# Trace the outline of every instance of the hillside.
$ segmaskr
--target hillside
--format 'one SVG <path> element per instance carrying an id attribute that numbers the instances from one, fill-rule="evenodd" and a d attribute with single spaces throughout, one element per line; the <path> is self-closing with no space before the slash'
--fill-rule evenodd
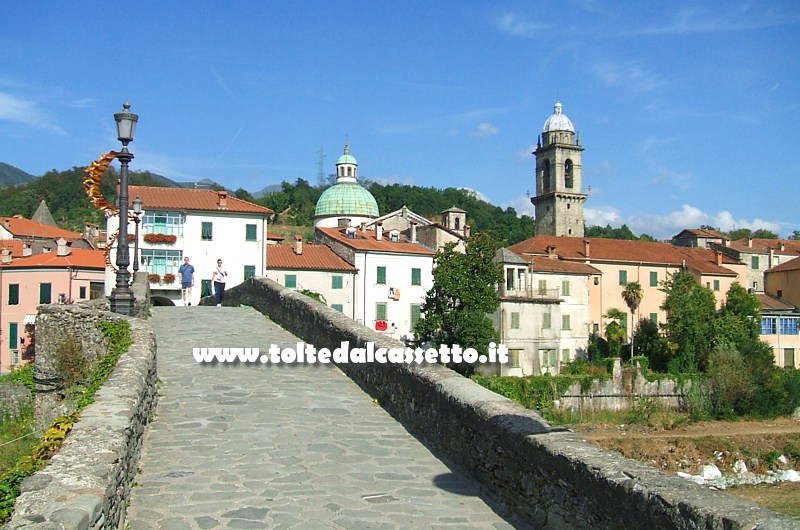
<path id="1" fill-rule="evenodd" d="M 20 169 L 5 163 L 0 162 L 0 188 L 28 183 L 38 178 Z"/>

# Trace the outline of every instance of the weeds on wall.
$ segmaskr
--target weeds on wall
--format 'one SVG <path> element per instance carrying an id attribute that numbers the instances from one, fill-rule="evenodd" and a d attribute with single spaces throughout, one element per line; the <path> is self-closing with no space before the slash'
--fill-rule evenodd
<path id="1" fill-rule="evenodd" d="M 76 411 L 69 415 L 60 417 L 53 422 L 33 448 L 30 454 L 19 459 L 14 467 L 0 476 L 0 524 L 4 524 L 11 518 L 15 501 L 20 492 L 20 486 L 23 480 L 37 471 L 44 468 L 48 461 L 58 450 L 73 426 L 78 422 L 81 410 L 94 401 L 94 395 L 110 375 L 120 356 L 127 351 L 132 342 L 128 321 L 101 321 L 95 325 L 101 331 L 109 347 L 109 351 L 97 364 L 85 382 L 85 389 L 78 400 Z M 67 348 L 64 359 L 71 359 L 75 352 Z M 83 386 L 80 380 L 71 386 Z"/>

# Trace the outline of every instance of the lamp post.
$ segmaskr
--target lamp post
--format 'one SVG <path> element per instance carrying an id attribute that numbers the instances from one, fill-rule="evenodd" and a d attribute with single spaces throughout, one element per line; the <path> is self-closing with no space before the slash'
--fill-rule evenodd
<path id="1" fill-rule="evenodd" d="M 138 115 L 130 111 L 130 103 L 126 102 L 123 105 L 123 111 L 114 114 L 119 140 L 122 144 L 122 150 L 117 156 L 121 165 L 120 175 L 119 202 L 119 235 L 117 241 L 116 267 L 117 265 L 116 284 L 110 295 L 111 309 L 114 312 L 132 316 L 134 296 L 129 286 L 130 275 L 128 268 L 130 261 L 129 257 L 128 234 L 128 164 L 134 157 L 128 150 L 128 144 L 133 140 L 135 128 L 138 120 Z"/>
<path id="2" fill-rule="evenodd" d="M 133 211 L 135 215 L 134 219 L 135 227 L 134 257 L 133 260 L 133 270 L 134 274 L 138 272 L 139 268 L 139 224 L 141 219 L 141 215 L 143 211 L 143 202 L 138 195 L 133 202 Z"/>

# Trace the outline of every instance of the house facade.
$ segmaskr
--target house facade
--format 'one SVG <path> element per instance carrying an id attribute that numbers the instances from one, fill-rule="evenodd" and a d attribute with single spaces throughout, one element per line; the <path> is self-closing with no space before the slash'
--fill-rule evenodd
<path id="1" fill-rule="evenodd" d="M 800 309 L 795 305 L 785 300 L 763 293 L 756 294 L 761 304 L 761 330 L 760 339 L 772 347 L 776 366 L 800 368 Z"/>
<path id="2" fill-rule="evenodd" d="M 326 245 L 305 244 L 300 236 L 296 236 L 293 245 L 271 245 L 267 252 L 267 277 L 289 288 L 301 291 L 311 291 L 321 295 L 325 304 L 355 319 L 354 298 L 358 270 L 335 253 Z"/>
<path id="3" fill-rule="evenodd" d="M 35 320 L 38 305 L 56 303 L 72 303 L 104 296 L 105 258 L 102 251 L 87 249 L 71 249 L 65 240 L 61 239 L 53 251 L 22 257 L 13 257 L 7 249 L 3 251 L 0 263 L 0 373 L 6 373 L 12 367 L 30 360 L 32 342 L 35 335 Z"/>
<path id="4" fill-rule="evenodd" d="M 733 241 L 726 240 L 721 244 L 711 244 L 713 248 L 745 264 L 746 268 L 746 276 L 740 283 L 750 291 L 756 293 L 765 292 L 765 273 L 769 270 L 795 258 L 800 257 L 800 241 L 776 239 L 745 238 Z"/>
<path id="5" fill-rule="evenodd" d="M 151 298 L 156 305 L 182 305 L 180 277 L 178 271 L 186 256 L 195 270 L 195 284 L 191 296 L 191 304 L 196 305 L 202 296 L 212 294 L 211 276 L 218 259 L 222 259 L 227 275 L 226 286 L 230 288 L 255 275 L 265 276 L 268 220 L 273 213 L 271 209 L 229 196 L 226 191 L 179 188 L 129 186 L 129 198 L 132 204 L 136 196 L 142 200 L 144 210 L 139 224 L 138 251 L 139 270 L 150 273 Z M 128 226 L 132 269 L 135 253 L 136 223 L 131 221 Z M 106 295 L 110 294 L 115 284 L 115 273 L 110 267 L 106 275 Z M 119 216 L 108 218 L 107 233 L 112 234 L 118 230 Z M 113 265 L 116 261 L 116 243 L 110 252 L 110 260 Z"/>

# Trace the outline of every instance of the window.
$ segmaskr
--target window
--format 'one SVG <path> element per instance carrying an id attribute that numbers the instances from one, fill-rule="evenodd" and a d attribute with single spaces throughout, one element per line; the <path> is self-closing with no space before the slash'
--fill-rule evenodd
<path id="1" fill-rule="evenodd" d="M 178 250 L 156 249 L 140 249 L 140 263 L 144 270 L 149 273 L 159 274 L 161 276 L 167 273 L 171 273 L 175 274 L 179 265 L 183 261 L 182 251 Z"/>
<path id="2" fill-rule="evenodd" d="M 713 289 L 716 293 L 717 292 L 720 290 L 720 281 L 718 280 L 714 280 L 713 283 Z"/>
<path id="3" fill-rule="evenodd" d="M 557 366 L 558 360 L 558 351 L 555 349 L 539 349 L 540 357 L 540 365 L 542 368 L 553 367 Z"/>
<path id="4" fill-rule="evenodd" d="M 599 285 L 599 278 L 598 276 L 594 276 L 593 281 L 594 285 Z"/>
<path id="5" fill-rule="evenodd" d="M 564 330 L 570 330 L 570 315 L 562 315 L 562 324 L 561 329 Z"/>
<path id="6" fill-rule="evenodd" d="M 542 328 L 545 329 L 550 329 L 551 327 L 551 314 L 549 313 L 544 313 L 542 316 Z"/>
<path id="7" fill-rule="evenodd" d="M 104 282 L 90 282 L 89 295 L 92 300 L 103 298 L 105 297 L 105 291 Z"/>
<path id="8" fill-rule="evenodd" d="M 779 323 L 779 329 L 781 335 L 798 335 L 798 320 L 795 318 L 780 318 Z"/>
<path id="9" fill-rule="evenodd" d="M 333 304 L 332 303 L 331 308 L 339 312 L 343 312 L 343 305 L 341 304 Z"/>
<path id="10" fill-rule="evenodd" d="M 51 293 L 52 287 L 51 283 L 40 283 L 40 289 L 39 304 L 51 304 Z"/>
<path id="11" fill-rule="evenodd" d="M 213 232 L 213 227 L 211 222 L 202 222 L 201 229 L 201 239 L 204 241 L 208 241 L 212 240 Z"/>
<path id="12" fill-rule="evenodd" d="M 176 235 L 181 236 L 183 232 L 183 217 L 181 213 L 177 212 L 151 211 L 147 211 L 142 219 L 142 231 L 145 233 L 155 233 Z"/>
<path id="13" fill-rule="evenodd" d="M 251 265 L 245 265 L 244 268 L 244 279 L 245 281 L 255 276 L 255 266 Z"/>
<path id="14" fill-rule="evenodd" d="M 561 354 L 561 360 L 564 360 L 565 362 L 569 362 L 570 357 L 569 353 L 569 349 L 562 349 Z"/>
<path id="15" fill-rule="evenodd" d="M 563 280 L 562 283 L 562 295 L 565 296 L 570 296 L 570 282 L 567 280 Z"/>
<path id="16" fill-rule="evenodd" d="M 759 257 L 757 256 L 752 256 L 751 259 L 751 268 L 754 269 L 754 270 L 759 268 Z"/>
<path id="17" fill-rule="evenodd" d="M 776 334 L 776 319 L 773 317 L 762 318 L 761 335 L 771 335 Z"/>
<path id="18" fill-rule="evenodd" d="M 539 280 L 538 283 L 538 294 L 541 295 L 545 295 L 547 292 L 547 284 L 546 280 Z"/>
<path id="19" fill-rule="evenodd" d="M 415 286 L 417 286 L 421 285 L 421 269 L 419 268 L 412 268 L 411 271 L 411 284 Z"/>
<path id="20" fill-rule="evenodd" d="M 387 303 L 383 302 L 377 302 L 375 309 L 376 316 L 376 320 L 383 321 L 387 320 Z"/>
<path id="21" fill-rule="evenodd" d="M 626 286 L 628 282 L 627 277 L 627 271 L 625 270 L 620 270 L 619 273 L 619 285 L 622 286 Z"/>
<path id="22" fill-rule="evenodd" d="M 14 350 L 19 348 L 18 341 L 18 323 L 14 322 L 9 323 L 9 348 Z"/>
<path id="23" fill-rule="evenodd" d="M 384 266 L 378 266 L 377 269 L 377 279 L 376 283 L 379 284 L 385 285 L 386 283 L 386 267 Z"/>
<path id="24" fill-rule="evenodd" d="M 79 289 L 79 298 L 82 299 L 86 299 L 87 290 L 86 286 L 81 286 Z"/>
<path id="25" fill-rule="evenodd" d="M 795 363 L 795 354 L 794 356 L 795 350 L 792 348 L 785 348 L 783 352 L 784 360 L 783 358 L 783 367 L 794 367 Z"/>
<path id="26" fill-rule="evenodd" d="M 658 287 L 658 272 L 656 271 L 651 271 L 649 277 L 650 275 L 650 286 L 653 287 Z"/>
<path id="27" fill-rule="evenodd" d="M 777 298 L 782 298 L 782 290 L 778 289 L 776 293 Z"/>
<path id="28" fill-rule="evenodd" d="M 573 175 L 573 164 L 571 160 L 567 159 L 564 164 L 565 170 L 565 188 L 572 189 L 574 184 Z"/>
<path id="29" fill-rule="evenodd" d="M 331 288 L 334 289 L 342 289 L 343 287 L 343 277 L 340 275 L 335 275 L 331 277 Z"/>
<path id="30" fill-rule="evenodd" d="M 649 316 L 650 321 L 655 324 L 659 323 L 658 322 L 658 314 L 656 313 L 650 313 Z"/>
<path id="31" fill-rule="evenodd" d="M 511 315 L 511 329 L 520 329 L 520 325 L 519 312 L 512 312 Z"/>
<path id="32" fill-rule="evenodd" d="M 9 284 L 8 293 L 8 305 L 19 305 L 19 284 Z"/>
<path id="33" fill-rule="evenodd" d="M 507 269 L 506 272 L 506 290 L 510 290 L 514 289 L 514 273 L 513 269 Z"/>
<path id="34" fill-rule="evenodd" d="M 253 224 L 246 224 L 246 232 L 245 237 L 246 241 L 257 241 L 257 225 Z"/>
<path id="35" fill-rule="evenodd" d="M 420 318 L 421 314 L 421 304 L 411 304 L 410 309 L 410 318 L 412 329 L 416 323 Z"/>
<path id="36" fill-rule="evenodd" d="M 211 284 L 211 280 L 206 279 L 202 279 L 204 280 L 201 280 L 201 297 L 211 296 L 212 294 Z"/>
<path id="37" fill-rule="evenodd" d="M 295 274 L 286 274 L 285 277 L 284 283 L 285 287 L 290 288 L 296 288 L 297 284 L 297 279 Z"/>
<path id="38" fill-rule="evenodd" d="M 509 349 L 509 368 L 520 368 L 520 360 L 522 349 Z"/>

